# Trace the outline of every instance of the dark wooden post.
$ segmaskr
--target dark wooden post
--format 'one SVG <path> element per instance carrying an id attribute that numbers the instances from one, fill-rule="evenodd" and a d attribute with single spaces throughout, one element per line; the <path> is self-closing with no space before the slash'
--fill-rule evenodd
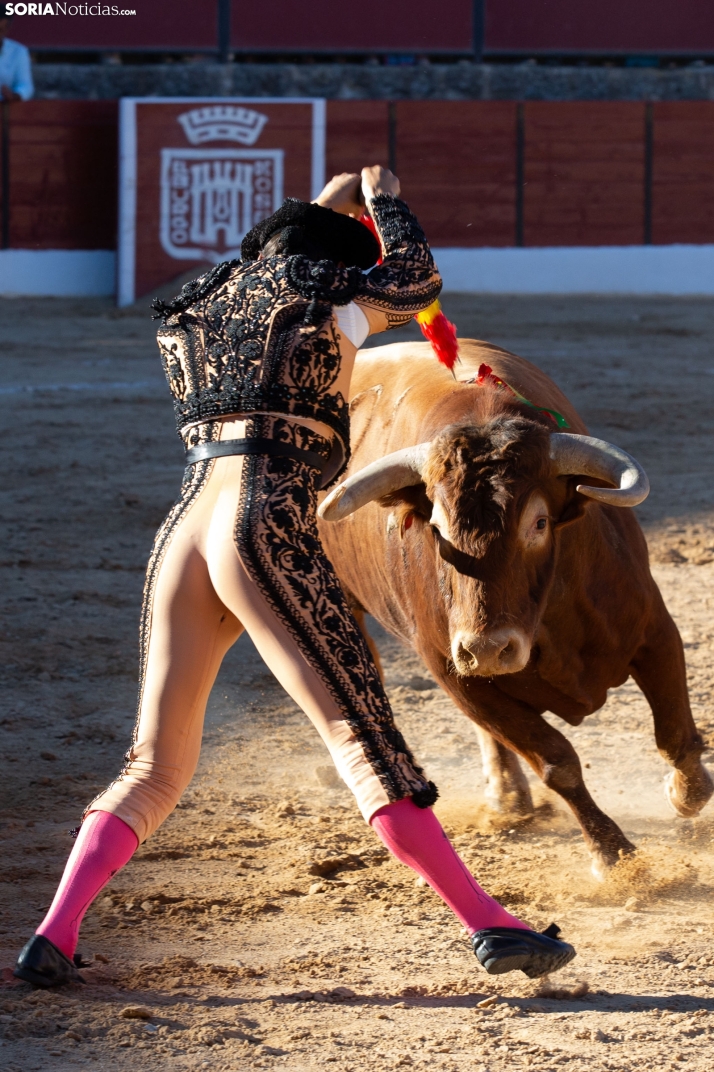
<path id="1" fill-rule="evenodd" d="M 483 63 L 483 57 L 485 38 L 485 0 L 473 0 L 473 17 L 472 48 L 474 61 L 477 63 Z"/>
<path id="2" fill-rule="evenodd" d="M 218 13 L 217 38 L 219 59 L 221 63 L 228 63 L 231 59 L 231 0 L 218 0 Z"/>

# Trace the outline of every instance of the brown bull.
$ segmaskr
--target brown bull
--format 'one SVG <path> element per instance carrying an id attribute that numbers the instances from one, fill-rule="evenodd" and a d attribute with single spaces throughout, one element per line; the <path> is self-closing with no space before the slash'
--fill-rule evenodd
<path id="1" fill-rule="evenodd" d="M 327 551 L 359 616 L 367 610 L 389 631 L 414 648 L 447 693 L 478 728 L 492 802 L 526 812 L 532 807 L 527 783 L 514 752 L 526 759 L 544 782 L 566 800 L 580 823 L 597 874 L 634 848 L 616 824 L 598 808 L 585 785 L 578 756 L 568 740 L 541 716 L 548 710 L 574 726 L 605 703 L 608 691 L 633 677 L 651 705 L 658 750 L 674 768 L 666 781 L 666 797 L 681 816 L 697 815 L 714 791 L 700 758 L 704 745 L 691 716 L 681 639 L 649 570 L 646 543 L 631 508 L 648 494 L 646 475 L 623 450 L 588 436 L 584 423 L 553 382 L 529 362 L 488 344 L 462 340 L 458 382 L 435 361 L 428 344 L 397 344 L 361 352 L 354 370 L 352 409 L 353 456 L 347 478 L 322 504 L 320 530 Z M 569 427 L 564 433 L 546 415 L 522 403 L 507 389 L 472 382 L 482 361 L 532 404 L 561 413 Z"/>

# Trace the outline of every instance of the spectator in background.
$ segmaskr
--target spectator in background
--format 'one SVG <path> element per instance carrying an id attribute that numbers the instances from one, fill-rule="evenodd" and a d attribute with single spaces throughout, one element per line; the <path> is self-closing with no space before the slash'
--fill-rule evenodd
<path id="1" fill-rule="evenodd" d="M 25 46 L 7 37 L 11 19 L 7 12 L 6 3 L 0 3 L 0 95 L 3 101 L 29 100 L 34 94 L 29 51 Z"/>

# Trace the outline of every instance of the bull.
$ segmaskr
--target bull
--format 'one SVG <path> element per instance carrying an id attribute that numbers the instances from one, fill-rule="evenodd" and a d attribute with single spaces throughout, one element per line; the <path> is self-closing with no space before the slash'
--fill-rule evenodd
<path id="1" fill-rule="evenodd" d="M 679 816 L 696 816 L 714 792 L 714 786 L 700 759 L 705 746 L 690 712 L 682 641 L 649 570 L 647 545 L 632 508 L 648 494 L 647 477 L 636 461 L 614 445 L 592 438 L 572 405 L 552 381 L 530 362 L 486 343 L 463 340 L 457 379 L 435 362 L 429 344 L 392 344 L 359 353 L 352 382 L 352 458 L 346 479 L 320 504 L 320 534 L 361 626 L 366 612 L 418 653 L 439 684 L 478 729 L 489 799 L 497 809 L 526 813 L 533 809 L 528 784 L 517 757 L 523 757 L 547 786 L 563 798 L 575 814 L 598 876 L 635 848 L 615 822 L 598 807 L 585 784 L 577 752 L 562 733 L 542 717 L 547 710 L 574 726 L 605 703 L 608 691 L 633 677 L 651 706 L 657 748 L 673 769 L 666 777 L 664 792 Z M 490 377 L 477 376 L 482 364 L 494 370 Z"/>

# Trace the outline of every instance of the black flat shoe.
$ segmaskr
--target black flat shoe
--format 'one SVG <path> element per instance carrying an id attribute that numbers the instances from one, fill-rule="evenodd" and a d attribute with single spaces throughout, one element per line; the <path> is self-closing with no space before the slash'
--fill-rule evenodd
<path id="1" fill-rule="evenodd" d="M 478 960 L 489 974 L 496 975 L 520 969 L 530 978 L 535 978 L 560 969 L 572 960 L 577 954 L 573 946 L 558 939 L 559 929 L 556 924 L 551 924 L 543 933 L 517 928 L 490 928 L 478 931 L 472 935 L 471 941 Z"/>
<path id="2" fill-rule="evenodd" d="M 40 987 L 50 987 L 64 985 L 70 983 L 86 983 L 73 962 L 68 958 L 48 939 L 41 935 L 34 935 L 20 952 L 14 972 L 14 976 Z"/>

